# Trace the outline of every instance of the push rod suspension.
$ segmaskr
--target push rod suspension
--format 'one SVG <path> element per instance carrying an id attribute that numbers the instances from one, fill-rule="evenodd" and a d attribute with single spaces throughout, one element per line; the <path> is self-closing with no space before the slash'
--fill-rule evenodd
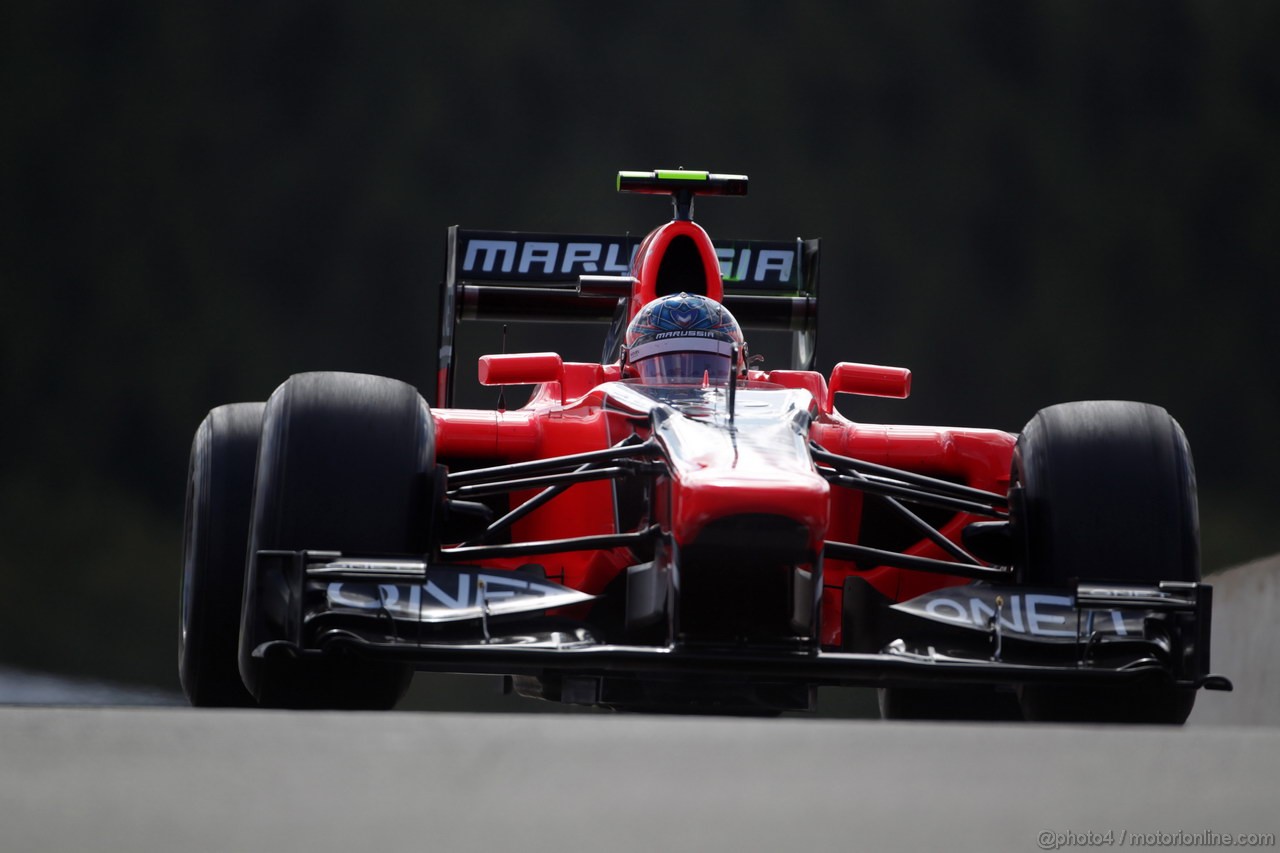
<path id="1" fill-rule="evenodd" d="M 1003 509 L 1008 507 L 1007 496 L 879 464 L 831 453 L 815 444 L 811 444 L 811 454 L 814 459 L 842 471 L 855 471 L 913 485 L 928 491 L 983 503 L 991 507 Z"/>

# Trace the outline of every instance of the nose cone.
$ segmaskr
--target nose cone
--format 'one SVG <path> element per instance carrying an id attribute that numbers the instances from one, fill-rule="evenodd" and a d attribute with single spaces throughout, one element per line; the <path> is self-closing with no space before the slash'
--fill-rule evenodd
<path id="1" fill-rule="evenodd" d="M 830 485 L 817 473 L 808 449 L 808 426 L 814 401 L 806 390 L 776 388 L 769 390 L 742 389 L 736 394 L 734 422 L 728 422 L 724 389 L 708 390 L 703 408 L 713 413 L 693 418 L 668 409 L 669 414 L 654 418 L 655 434 L 666 447 L 672 465 L 671 506 L 672 530 L 678 544 L 693 544 L 709 524 L 733 517 L 770 516 L 788 519 L 806 532 L 806 548 L 812 560 L 820 550 L 828 528 Z M 742 542 L 748 540 L 745 527 Z"/>
<path id="2" fill-rule="evenodd" d="M 795 472 L 791 475 L 716 466 L 692 473 L 672 485 L 673 532 L 677 542 L 683 544 L 707 544 L 704 534 L 713 529 L 733 531 L 733 536 L 719 536 L 718 544 L 726 549 L 756 553 L 762 550 L 779 550 L 778 558 L 791 562 L 810 562 L 820 553 L 829 521 L 829 484 L 814 472 Z M 776 519 L 778 523 L 768 522 L 764 519 Z"/>

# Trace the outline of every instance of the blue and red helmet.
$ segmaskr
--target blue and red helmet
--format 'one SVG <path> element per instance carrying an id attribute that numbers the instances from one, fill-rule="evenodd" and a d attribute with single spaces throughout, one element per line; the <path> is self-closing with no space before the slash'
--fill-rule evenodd
<path id="1" fill-rule="evenodd" d="M 626 360 L 636 371 L 642 381 L 655 384 L 697 384 L 706 378 L 713 383 L 726 384 L 745 360 L 744 338 L 737 321 L 723 305 L 705 296 L 680 293 L 659 298 L 645 305 L 628 326 L 625 338 Z"/>

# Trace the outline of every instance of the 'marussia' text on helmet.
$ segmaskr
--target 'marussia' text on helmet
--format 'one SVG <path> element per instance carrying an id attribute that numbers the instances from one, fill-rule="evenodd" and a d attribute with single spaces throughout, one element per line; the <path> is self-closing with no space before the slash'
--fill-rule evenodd
<path id="1" fill-rule="evenodd" d="M 660 298 L 645 305 L 631 322 L 626 332 L 626 359 L 642 380 L 651 383 L 697 384 L 705 378 L 714 383 L 727 383 L 735 368 L 735 345 L 740 359 L 744 342 L 740 327 L 730 312 L 719 303 L 704 296 L 681 293 Z"/>

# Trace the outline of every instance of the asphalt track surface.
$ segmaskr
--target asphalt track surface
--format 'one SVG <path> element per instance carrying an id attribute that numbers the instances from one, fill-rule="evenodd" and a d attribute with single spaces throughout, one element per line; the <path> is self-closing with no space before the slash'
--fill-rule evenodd
<path id="1" fill-rule="evenodd" d="M 0 709 L 0 845 L 4 851 L 448 851 L 822 851 L 1039 850 L 1061 838 L 1060 848 L 1117 846 L 1131 834 L 1280 833 L 1280 729 L 1211 727 L 1176 729 L 1000 725 L 897 724 L 872 721 L 594 716 L 297 713 L 146 708 L 9 707 Z M 1113 844 L 1067 843 L 1072 832 L 1084 840 L 1113 831 Z"/>
<path id="2" fill-rule="evenodd" d="M 1280 557 L 1215 576 L 1214 668 L 1237 682 L 1235 694 L 1202 694 L 1186 728 L 894 723 L 860 719 L 738 719 L 586 714 L 314 713 L 197 710 L 153 704 L 179 701 L 177 696 L 133 693 L 98 684 L 71 685 L 52 677 L 0 671 L 0 732 L 0 853 L 39 851 L 193 851 L 451 851 L 889 851 L 1029 851 L 1045 849 L 1275 849 L 1280 830 L 1280 632 Z"/>

